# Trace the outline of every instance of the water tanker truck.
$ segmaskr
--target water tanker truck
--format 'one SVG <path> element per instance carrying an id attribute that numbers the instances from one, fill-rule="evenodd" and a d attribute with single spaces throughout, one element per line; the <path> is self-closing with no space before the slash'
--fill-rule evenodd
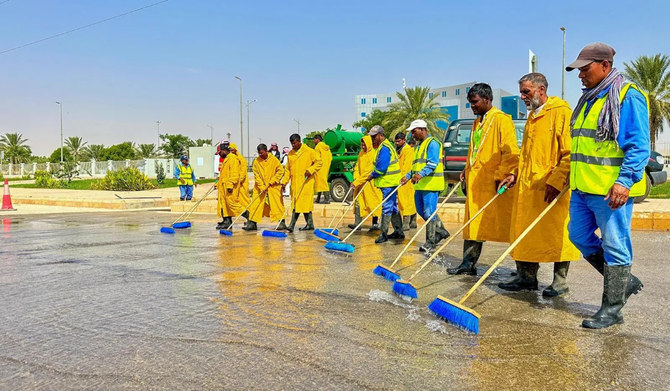
<path id="1" fill-rule="evenodd" d="M 324 141 L 330 148 L 333 157 L 330 169 L 328 180 L 330 187 L 331 198 L 337 202 L 343 201 L 353 179 L 354 168 L 360 149 L 360 144 L 363 134 L 356 131 L 342 131 L 339 123 L 336 129 L 327 131 L 324 136 Z"/>

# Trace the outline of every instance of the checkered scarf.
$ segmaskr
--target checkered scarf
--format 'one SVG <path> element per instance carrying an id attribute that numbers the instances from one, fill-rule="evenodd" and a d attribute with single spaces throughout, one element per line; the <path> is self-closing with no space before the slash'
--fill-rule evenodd
<path id="1" fill-rule="evenodd" d="M 577 117 L 585 104 L 589 101 L 595 100 L 600 93 L 608 88 L 610 88 L 603 108 L 599 115 L 595 140 L 599 142 L 612 140 L 616 142 L 619 131 L 620 109 L 620 99 L 619 99 L 621 88 L 624 82 L 624 78 L 615 67 L 595 88 L 585 91 L 579 100 L 572 115 L 570 124 L 573 129 Z"/>

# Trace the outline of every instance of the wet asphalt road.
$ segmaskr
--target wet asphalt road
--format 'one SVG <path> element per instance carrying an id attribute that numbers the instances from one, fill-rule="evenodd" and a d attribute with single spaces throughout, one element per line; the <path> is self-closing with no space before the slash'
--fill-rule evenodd
<path id="1" fill-rule="evenodd" d="M 670 233 L 634 233 L 636 258 L 633 270 L 646 283 L 643 292 L 631 298 L 624 310 L 625 323 L 600 332 L 580 329 L 581 320 L 599 308 L 603 279 L 583 261 L 572 265 L 569 277 L 571 293 L 564 298 L 545 300 L 536 292 L 502 293 L 495 284 L 508 278 L 513 262 L 509 259 L 466 304 L 482 314 L 479 336 L 470 335 L 433 317 L 425 307 L 438 293 L 457 300 L 476 280 L 470 276 L 447 277 L 443 266 L 457 262 L 463 241 L 455 240 L 445 255 L 416 279 L 420 298 L 409 304 L 390 293 L 392 284 L 371 273 L 378 261 L 390 262 L 402 247 L 394 244 L 375 246 L 373 234 L 355 235 L 356 251 L 352 256 L 327 252 L 311 233 L 297 233 L 283 240 L 237 230 L 232 238 L 217 234 L 212 217 L 192 217 L 194 227 L 171 236 L 159 233 L 160 224 L 168 224 L 175 215 L 148 212 L 46 215 L 3 218 L 0 235 L 0 388 L 9 390 L 116 389 L 312 389 L 596 390 L 670 390 L 669 244 Z M 505 249 L 502 244 L 486 243 L 478 274 Z M 403 258 L 401 268 L 426 258 L 414 249 Z M 550 284 L 550 266 L 540 269 L 541 285 Z"/>

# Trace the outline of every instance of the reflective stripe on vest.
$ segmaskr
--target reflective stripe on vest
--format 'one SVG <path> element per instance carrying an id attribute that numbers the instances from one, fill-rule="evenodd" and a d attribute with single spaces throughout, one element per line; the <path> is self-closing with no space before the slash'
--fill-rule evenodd
<path id="1" fill-rule="evenodd" d="M 376 151 L 375 162 L 375 167 L 380 152 L 382 148 L 387 148 L 389 151 L 391 156 L 389 165 L 385 173 L 381 173 L 375 169 L 375 172 L 382 175 L 378 177 L 374 178 L 374 185 L 379 188 L 394 187 L 399 185 L 401 177 L 401 168 L 399 162 L 397 153 L 393 145 L 389 141 L 385 139 Z"/>
<path id="2" fill-rule="evenodd" d="M 420 171 L 424 169 L 428 161 L 427 156 L 427 152 L 430 142 L 435 141 L 439 146 L 439 159 L 434 171 L 430 174 L 423 177 L 414 185 L 415 190 L 430 191 L 443 191 L 445 186 L 444 177 L 444 167 L 442 163 L 443 153 L 442 144 L 432 137 L 427 137 L 422 143 L 415 148 L 415 157 L 412 168 L 412 175 L 419 173 Z"/>
<path id="3" fill-rule="evenodd" d="M 575 122 L 575 127 L 571 131 L 572 140 L 571 157 L 570 186 L 572 190 L 578 190 L 591 194 L 606 195 L 619 176 L 620 167 L 624 159 L 624 153 L 615 140 L 607 140 L 599 142 L 595 140 L 596 135 L 598 118 L 603 108 L 607 98 L 607 94 L 594 102 L 590 108 L 589 112 L 585 117 L 586 104 L 581 110 Z M 634 184 L 630 189 L 629 196 L 633 197 L 643 195 L 646 189 L 646 182 L 643 177 L 641 181 Z M 630 87 L 640 91 L 634 84 L 628 83 L 622 87 L 619 98 L 621 103 Z"/>
<path id="4" fill-rule="evenodd" d="M 185 182 L 184 184 L 178 183 L 180 185 L 193 185 L 192 175 L 193 171 L 191 165 L 184 167 L 182 164 L 178 165 L 179 171 L 180 173 L 179 178 L 184 180 Z"/>

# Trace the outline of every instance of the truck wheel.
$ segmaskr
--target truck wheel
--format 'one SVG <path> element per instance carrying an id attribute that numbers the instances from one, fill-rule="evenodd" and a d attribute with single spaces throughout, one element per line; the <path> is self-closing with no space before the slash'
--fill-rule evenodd
<path id="1" fill-rule="evenodd" d="M 635 203 L 640 203 L 644 201 L 648 196 L 649 195 L 651 190 L 652 184 L 649 174 L 645 173 L 646 189 L 645 194 L 635 197 L 634 202 Z"/>
<path id="2" fill-rule="evenodd" d="M 336 202 L 342 202 L 349 189 L 350 185 L 346 179 L 342 178 L 335 178 L 331 183 L 330 191 L 332 200 Z"/>

